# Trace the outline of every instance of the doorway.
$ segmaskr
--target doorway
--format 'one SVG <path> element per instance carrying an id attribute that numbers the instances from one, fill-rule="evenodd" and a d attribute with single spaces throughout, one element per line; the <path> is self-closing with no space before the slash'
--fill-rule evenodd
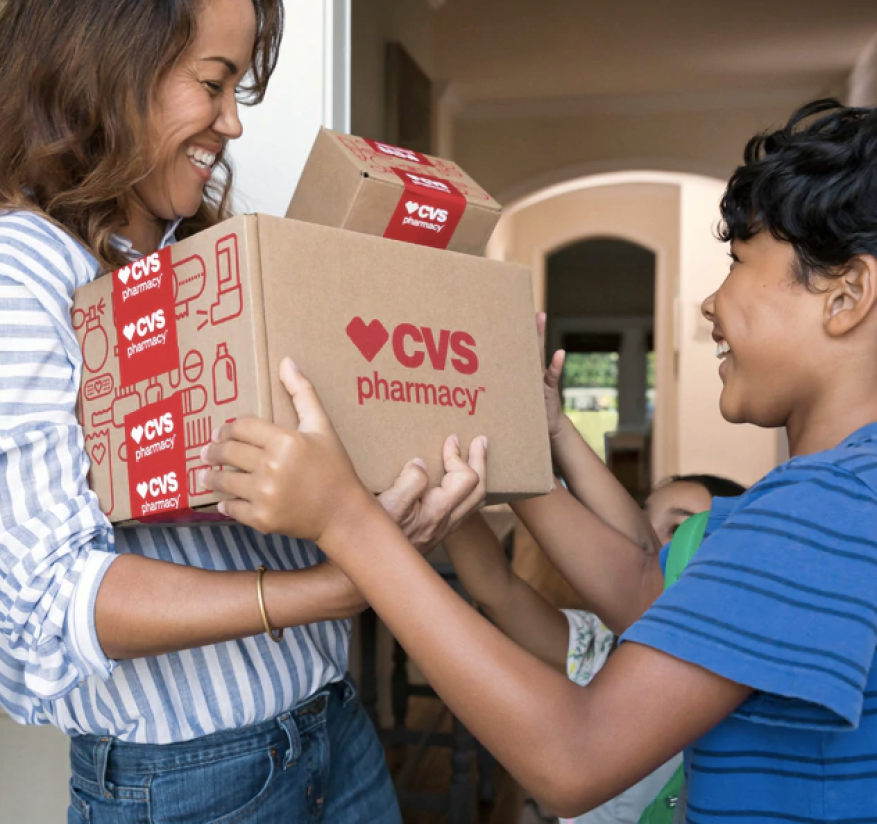
<path id="1" fill-rule="evenodd" d="M 651 448 L 652 416 L 656 399 L 654 373 L 654 333 L 656 258 L 653 251 L 637 243 L 614 237 L 605 236 L 580 239 L 553 252 L 546 258 L 546 307 L 548 314 L 547 340 L 550 349 L 563 348 L 567 353 L 562 382 L 564 409 L 584 438 L 637 500 L 643 500 L 651 484 Z"/>

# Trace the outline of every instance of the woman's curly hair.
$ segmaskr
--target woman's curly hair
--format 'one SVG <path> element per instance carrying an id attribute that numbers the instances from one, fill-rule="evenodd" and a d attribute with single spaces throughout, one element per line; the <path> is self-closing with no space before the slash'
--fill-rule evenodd
<path id="1" fill-rule="evenodd" d="M 194 37 L 198 10 L 206 0 L 0 0 L 0 206 L 41 212 L 85 244 L 106 268 L 125 262 L 112 242 L 112 235 L 128 222 L 130 192 L 151 171 L 145 156 L 146 120 L 158 82 Z M 260 103 L 277 60 L 283 25 L 283 0 L 253 0 L 258 25 L 251 69 L 239 91 L 242 103 Z M 196 214 L 180 223 L 178 237 L 185 237 L 228 217 L 233 174 L 226 158 L 219 159 L 215 182 L 205 188 L 203 203 Z"/>

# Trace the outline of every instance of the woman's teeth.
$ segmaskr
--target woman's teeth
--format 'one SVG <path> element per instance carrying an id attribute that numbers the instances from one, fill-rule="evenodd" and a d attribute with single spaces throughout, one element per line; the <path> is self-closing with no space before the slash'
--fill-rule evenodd
<path id="1" fill-rule="evenodd" d="M 212 168 L 216 160 L 216 155 L 199 148 L 188 148 L 187 155 L 192 163 L 199 168 Z"/>
<path id="2" fill-rule="evenodd" d="M 723 341 L 719 342 L 716 347 L 715 356 L 720 359 L 731 352 L 731 348 L 727 341 Z"/>

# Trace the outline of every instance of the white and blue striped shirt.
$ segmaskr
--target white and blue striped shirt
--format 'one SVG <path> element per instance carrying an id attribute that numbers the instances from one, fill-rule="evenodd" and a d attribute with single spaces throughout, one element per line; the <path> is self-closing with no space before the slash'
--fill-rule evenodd
<path id="1" fill-rule="evenodd" d="M 116 662 L 105 658 L 95 632 L 94 603 L 102 578 L 117 554 L 128 553 L 208 569 L 303 569 L 325 559 L 313 543 L 260 534 L 242 526 L 111 528 L 87 483 L 88 461 L 75 411 L 83 360 L 70 318 L 74 290 L 94 279 L 100 270 L 95 259 L 73 239 L 37 213 L 0 213 L 0 704 L 20 723 L 53 724 L 69 734 L 109 734 L 129 742 L 160 744 L 178 741 L 269 720 L 345 674 L 350 625 L 348 621 L 327 621 L 288 629 L 280 645 L 262 636 L 155 657 Z"/>

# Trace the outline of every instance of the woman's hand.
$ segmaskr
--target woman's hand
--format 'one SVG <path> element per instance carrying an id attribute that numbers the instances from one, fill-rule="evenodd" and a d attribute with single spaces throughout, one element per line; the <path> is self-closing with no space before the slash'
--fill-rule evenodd
<path id="1" fill-rule="evenodd" d="M 377 497 L 385 510 L 400 527 L 410 542 L 422 553 L 429 551 L 460 524 L 468 515 L 484 503 L 485 487 L 486 437 L 475 438 L 469 447 L 468 462 L 463 460 L 458 438 L 452 435 L 444 442 L 443 455 L 445 474 L 439 487 L 428 488 L 429 480 L 423 463 L 416 459 L 408 463 L 392 487 Z"/>
<path id="2" fill-rule="evenodd" d="M 564 416 L 559 388 L 566 353 L 562 350 L 558 350 L 553 355 L 551 361 L 545 369 L 543 381 L 543 390 L 546 407 L 549 435 L 552 441 L 561 433 Z M 542 355 L 542 363 L 545 363 L 545 339 L 546 313 L 539 312 L 536 316 L 537 330 L 540 342 Z"/>
<path id="3" fill-rule="evenodd" d="M 211 464 L 231 467 L 240 471 L 203 470 L 200 480 L 204 488 L 230 496 L 218 506 L 222 513 L 263 533 L 280 533 L 317 542 L 334 519 L 356 516 L 356 508 L 372 506 L 371 497 L 362 485 L 343 446 L 325 412 L 312 384 L 303 376 L 288 358 L 281 363 L 280 378 L 292 398 L 299 421 L 297 429 L 284 428 L 256 418 L 242 418 L 221 427 L 214 441 L 203 450 L 202 457 Z"/>

